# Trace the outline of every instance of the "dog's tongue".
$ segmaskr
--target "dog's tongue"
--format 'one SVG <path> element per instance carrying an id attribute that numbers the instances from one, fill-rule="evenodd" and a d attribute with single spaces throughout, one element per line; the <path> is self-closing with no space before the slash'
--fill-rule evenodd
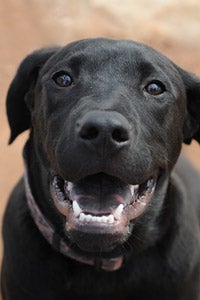
<path id="1" fill-rule="evenodd" d="M 89 176 L 83 179 L 76 183 L 66 183 L 65 190 L 69 197 L 71 201 L 76 201 L 83 212 L 95 215 L 101 215 L 110 214 L 116 208 L 121 204 L 125 205 L 129 203 L 132 198 L 131 190 L 129 185 L 114 177 L 104 174 L 96 174 L 98 175 Z"/>

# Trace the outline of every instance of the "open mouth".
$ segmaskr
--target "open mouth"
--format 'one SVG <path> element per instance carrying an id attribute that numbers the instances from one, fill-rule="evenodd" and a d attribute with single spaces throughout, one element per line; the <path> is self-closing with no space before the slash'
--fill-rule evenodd
<path id="1" fill-rule="evenodd" d="M 70 182 L 63 179 L 57 175 L 53 175 L 51 182 L 51 191 L 54 202 L 57 208 L 62 214 L 66 216 L 67 221 L 71 220 L 74 223 L 81 225 L 87 224 L 89 226 L 94 226 L 97 228 L 107 227 L 119 224 L 127 226 L 129 222 L 135 219 L 144 213 L 152 196 L 156 186 L 157 176 L 153 176 L 141 184 L 131 185 L 123 182 L 118 178 L 102 173 L 89 176 L 75 183 Z"/>
<path id="2" fill-rule="evenodd" d="M 51 182 L 50 187 L 53 200 L 56 207 L 61 214 L 66 217 L 66 222 L 65 226 L 67 235 L 70 240 L 73 244 L 77 245 L 79 249 L 89 252 L 110 252 L 120 245 L 124 244 L 130 235 L 132 230 L 133 221 L 145 212 L 154 193 L 157 181 L 157 175 L 151 177 L 141 184 L 131 185 L 126 183 L 115 177 L 102 173 L 92 175 L 73 183 L 63 179 L 58 175 L 51 176 Z"/>

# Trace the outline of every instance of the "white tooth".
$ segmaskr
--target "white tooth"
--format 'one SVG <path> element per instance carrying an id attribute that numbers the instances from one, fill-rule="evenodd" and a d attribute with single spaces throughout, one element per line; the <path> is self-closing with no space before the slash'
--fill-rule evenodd
<path id="1" fill-rule="evenodd" d="M 92 217 L 92 221 L 94 222 L 98 222 L 99 221 L 99 217 L 93 216 Z"/>
<path id="2" fill-rule="evenodd" d="M 107 218 L 107 222 L 109 223 L 113 223 L 114 221 L 114 216 L 113 215 L 109 215 Z"/>
<path id="3" fill-rule="evenodd" d="M 108 217 L 106 216 L 102 216 L 101 220 L 103 223 L 107 223 L 107 221 Z"/>
<path id="4" fill-rule="evenodd" d="M 72 182 L 68 182 L 67 187 L 68 191 L 71 191 L 73 187 L 73 183 Z"/>
<path id="5" fill-rule="evenodd" d="M 124 208 L 123 204 L 120 204 L 115 211 L 114 214 L 113 214 L 116 219 L 119 220 L 122 212 Z"/>
<path id="6" fill-rule="evenodd" d="M 134 185 L 130 185 L 130 188 L 132 196 L 134 195 Z"/>
<path id="7" fill-rule="evenodd" d="M 78 217 L 82 212 L 82 211 L 77 202 L 78 201 L 73 201 L 73 203 L 72 204 L 75 217 Z"/>
<path id="8" fill-rule="evenodd" d="M 86 221 L 89 222 L 92 220 L 92 215 L 86 215 L 85 218 Z"/>
<path id="9" fill-rule="evenodd" d="M 134 186 L 134 191 L 137 191 L 139 188 L 139 184 L 135 185 Z"/>
<path id="10" fill-rule="evenodd" d="M 81 220 L 79 221 L 84 221 L 85 219 L 85 214 L 83 213 L 81 213 L 79 219 Z"/>

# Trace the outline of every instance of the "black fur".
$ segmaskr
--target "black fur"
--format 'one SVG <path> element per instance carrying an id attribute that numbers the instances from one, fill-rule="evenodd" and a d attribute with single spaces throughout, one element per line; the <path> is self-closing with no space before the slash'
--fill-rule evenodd
<path id="1" fill-rule="evenodd" d="M 193 138 L 200 142 L 200 79 L 192 74 L 181 69 L 161 54 L 149 47 L 135 42 L 104 39 L 91 39 L 75 42 L 65 47 L 39 50 L 28 56 L 21 64 L 8 92 L 7 103 L 8 118 L 11 129 L 10 144 L 23 131 L 30 128 L 30 137 L 25 147 L 32 192 L 41 210 L 46 217 L 56 228 L 60 236 L 66 236 L 63 218 L 53 204 L 49 189 L 49 175 L 52 168 L 65 179 L 76 182 L 90 175 L 103 172 L 111 176 L 115 176 L 124 182 L 131 184 L 145 181 L 156 169 L 161 171 L 154 196 L 144 214 L 134 221 L 132 232 L 127 241 L 116 250 L 124 256 L 125 262 L 120 270 L 113 272 L 106 272 L 70 259 L 55 251 L 44 239 L 32 220 L 26 201 L 23 180 L 19 181 L 12 193 L 5 213 L 3 225 L 4 253 L 1 281 L 4 300 L 43 300 L 86 299 L 183 300 L 200 300 L 200 175 L 183 157 L 178 160 L 182 142 L 190 143 Z M 104 145 L 100 142 L 95 146 L 78 138 L 77 129 L 91 113 L 95 116 L 106 116 L 106 123 L 110 126 L 117 120 L 124 124 L 130 124 L 131 129 L 127 129 L 129 142 L 118 149 L 107 141 Z M 58 87 L 52 78 L 57 71 L 66 71 L 73 79 L 73 84 L 67 88 Z M 165 91 L 158 95 L 149 95 L 144 88 L 151 82 L 157 80 L 165 85 Z M 94 248 L 98 237 L 93 236 L 84 242 L 88 244 L 92 242 Z"/>

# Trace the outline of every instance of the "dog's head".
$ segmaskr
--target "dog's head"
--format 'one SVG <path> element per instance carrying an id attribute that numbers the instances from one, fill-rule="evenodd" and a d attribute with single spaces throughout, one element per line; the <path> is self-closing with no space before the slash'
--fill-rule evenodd
<path id="1" fill-rule="evenodd" d="M 200 142 L 200 79 L 178 67 L 160 53 L 145 45 L 133 42 L 104 39 L 90 39 L 76 42 L 61 48 L 45 49 L 34 52 L 22 62 L 9 90 L 7 100 L 7 109 L 11 132 L 10 144 L 23 131 L 30 128 L 37 152 L 51 179 L 48 187 L 56 209 L 65 221 L 66 236 L 83 251 L 100 252 L 111 252 L 127 243 L 138 243 L 140 233 L 144 234 L 142 244 L 148 245 L 157 230 L 158 217 L 162 208 L 169 174 L 178 158 L 183 141 L 189 143 L 193 138 Z"/>

